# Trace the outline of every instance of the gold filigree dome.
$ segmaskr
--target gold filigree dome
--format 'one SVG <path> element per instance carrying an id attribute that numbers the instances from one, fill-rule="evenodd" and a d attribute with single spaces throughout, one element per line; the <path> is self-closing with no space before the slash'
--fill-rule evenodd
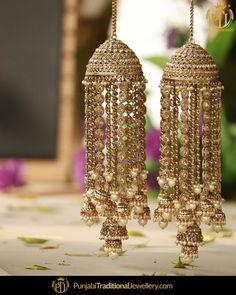
<path id="1" fill-rule="evenodd" d="M 87 68 L 86 75 L 105 75 L 130 76 L 139 75 L 143 76 L 142 68 L 138 58 L 132 50 L 125 44 L 121 41 L 114 38 L 110 38 L 97 48 L 93 55 L 90 59 Z"/>
<path id="2" fill-rule="evenodd" d="M 169 62 L 168 61 L 164 70 L 163 78 L 166 79 L 182 81 L 190 82 L 203 83 L 218 81 L 219 77 L 218 70 L 216 65 L 211 57 L 202 47 L 197 44 L 193 43 L 189 43 L 178 49 L 174 55 L 171 58 Z"/>

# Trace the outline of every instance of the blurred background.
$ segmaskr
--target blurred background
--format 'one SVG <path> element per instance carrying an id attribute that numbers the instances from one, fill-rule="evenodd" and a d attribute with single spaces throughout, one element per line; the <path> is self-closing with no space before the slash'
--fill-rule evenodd
<path id="1" fill-rule="evenodd" d="M 4 192 L 26 191 L 37 190 L 41 192 L 63 192 L 68 191 L 83 192 L 85 167 L 84 124 L 84 93 L 81 83 L 85 74 L 86 64 L 96 48 L 109 37 L 111 17 L 111 0 L 10 0 L 6 1 L 0 0 L 0 169 L 0 190 Z M 189 12 L 189 0 L 118 0 L 118 37 L 134 50 L 141 61 L 145 75 L 148 81 L 147 94 L 147 112 L 146 137 L 147 167 L 149 171 L 148 185 L 151 197 L 156 197 L 158 190 L 156 179 L 158 172 L 159 148 L 160 95 L 158 85 L 166 62 L 176 49 L 184 44 L 188 38 Z M 218 1 L 196 0 L 195 11 L 195 40 L 208 51 L 215 61 L 220 71 L 220 76 L 225 88 L 223 95 L 222 120 L 222 196 L 227 199 L 236 199 L 236 56 L 236 20 L 232 22 L 227 30 L 219 32 L 211 29 L 206 17 L 207 10 L 215 5 Z M 231 6 L 232 11 L 236 14 L 236 1 L 220 1 Z"/>

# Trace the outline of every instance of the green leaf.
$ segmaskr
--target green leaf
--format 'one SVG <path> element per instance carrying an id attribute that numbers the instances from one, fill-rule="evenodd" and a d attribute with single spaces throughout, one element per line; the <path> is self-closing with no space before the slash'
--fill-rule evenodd
<path id="1" fill-rule="evenodd" d="M 143 244 L 141 243 L 136 245 L 135 244 L 134 248 L 146 248 L 147 246 L 144 242 Z"/>
<path id="2" fill-rule="evenodd" d="M 43 250 L 50 250 L 59 248 L 59 245 L 45 245 L 47 246 L 42 246 L 38 249 Z"/>
<path id="3" fill-rule="evenodd" d="M 223 229 L 223 230 L 219 232 L 219 236 L 223 238 L 228 238 L 233 236 L 233 231 L 229 229 Z"/>
<path id="4" fill-rule="evenodd" d="M 234 135 L 234 130 L 232 133 L 232 129 L 234 129 L 232 125 L 234 125 L 236 131 L 236 127 L 235 124 L 229 124 L 227 121 L 224 109 L 222 107 L 221 118 L 221 136 L 222 158 L 222 182 L 223 186 L 230 186 L 228 185 L 232 183 L 234 184 L 236 176 L 236 167 L 235 163 L 236 159 L 236 151 L 235 146 L 236 142 L 236 138 Z"/>
<path id="5" fill-rule="evenodd" d="M 143 243 L 141 243 L 134 245 L 134 248 L 146 248 L 149 241 L 148 240 Z"/>
<path id="6" fill-rule="evenodd" d="M 145 234 L 140 231 L 135 230 L 132 230 L 128 231 L 129 236 L 132 237 L 146 237 Z"/>
<path id="7" fill-rule="evenodd" d="M 148 96 L 150 95 L 150 92 L 147 88 L 145 91 L 145 95 Z"/>
<path id="8" fill-rule="evenodd" d="M 67 256 L 80 257 L 90 257 L 94 255 L 90 253 L 65 253 L 63 254 Z"/>
<path id="9" fill-rule="evenodd" d="M 204 232 L 202 233 L 203 237 L 203 242 L 206 243 L 210 243 L 214 242 L 216 237 L 215 233 L 211 232 Z"/>
<path id="10" fill-rule="evenodd" d="M 18 237 L 17 238 L 17 239 L 22 241 L 27 244 L 42 244 L 48 241 L 47 239 L 38 238 L 34 237 L 28 237 L 20 236 Z"/>
<path id="11" fill-rule="evenodd" d="M 157 163 L 147 160 L 145 164 L 146 164 L 146 168 L 149 172 L 153 172 L 158 170 L 158 166 Z"/>
<path id="12" fill-rule="evenodd" d="M 162 69 L 164 68 L 169 59 L 167 56 L 151 56 L 144 59 L 158 66 Z"/>
<path id="13" fill-rule="evenodd" d="M 56 208 L 55 208 L 44 206 L 40 205 L 42 206 L 38 206 L 36 207 L 36 211 L 37 211 L 41 213 L 52 213 L 56 211 Z"/>
<path id="14" fill-rule="evenodd" d="M 145 164 L 146 164 L 146 169 L 151 172 L 153 171 L 157 171 L 158 169 L 157 163 L 152 162 L 147 160 Z"/>
<path id="15" fill-rule="evenodd" d="M 206 274 L 205 273 L 198 272 L 193 274 L 195 275 L 193 276 L 206 276 Z"/>
<path id="16" fill-rule="evenodd" d="M 108 257 L 109 255 L 110 254 L 106 251 L 101 251 L 103 250 L 100 251 L 96 253 L 94 253 L 95 256 L 100 257 Z M 121 251 L 120 253 L 119 251 L 119 256 L 123 256 L 127 251 Z"/>
<path id="17" fill-rule="evenodd" d="M 177 276 L 185 276 L 187 275 L 177 270 L 175 270 L 171 272 Z M 186 267 L 185 266 L 185 268 L 186 268 Z"/>
<path id="18" fill-rule="evenodd" d="M 183 264 L 180 258 L 180 256 L 176 262 L 173 262 L 174 264 L 173 268 L 178 268 L 185 269 L 186 268 L 185 264 Z"/>
<path id="19" fill-rule="evenodd" d="M 15 196 L 18 197 L 16 198 L 31 200 L 36 198 L 36 195 L 28 193 L 21 193 Z"/>
<path id="20" fill-rule="evenodd" d="M 100 257 L 108 257 L 109 256 L 108 252 L 104 251 L 100 251 L 96 253 L 95 254 L 94 252 L 95 256 Z"/>
<path id="21" fill-rule="evenodd" d="M 146 132 L 147 132 L 153 128 L 152 122 L 149 116 L 147 114 L 145 117 L 146 124 L 145 122 L 145 128 Z"/>
<path id="22" fill-rule="evenodd" d="M 105 248 L 105 244 L 103 244 L 99 249 L 99 251 L 105 251 L 104 248 Z"/>
<path id="23" fill-rule="evenodd" d="M 155 199 L 159 196 L 160 190 L 161 189 L 152 189 L 148 191 L 148 197 L 152 199 L 155 198 Z"/>
<path id="24" fill-rule="evenodd" d="M 218 32 L 216 36 L 212 39 L 209 39 L 207 45 L 207 51 L 212 57 L 218 67 L 222 67 L 223 66 L 230 51 L 233 45 L 235 35 L 236 31 L 236 23 L 235 21 L 231 24 L 230 28 L 232 28 L 232 32 L 226 32 L 222 31 Z"/>
<path id="25" fill-rule="evenodd" d="M 44 266 L 38 265 L 33 265 L 32 266 L 28 266 L 24 267 L 27 269 L 34 270 L 50 270 L 50 269 Z"/>
<path id="26" fill-rule="evenodd" d="M 175 188 L 168 188 L 168 192 L 169 194 L 173 194 L 175 192 Z"/>

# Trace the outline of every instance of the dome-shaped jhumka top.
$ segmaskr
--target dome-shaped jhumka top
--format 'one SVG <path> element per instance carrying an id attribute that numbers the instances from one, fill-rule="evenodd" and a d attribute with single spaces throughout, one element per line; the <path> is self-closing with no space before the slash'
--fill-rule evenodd
<path id="1" fill-rule="evenodd" d="M 110 38 L 97 48 L 95 52 L 88 62 L 87 68 L 86 75 L 116 75 L 120 76 L 122 75 L 126 76 L 143 75 L 142 68 L 140 63 L 137 57 L 133 51 L 125 44 L 121 41 L 114 38 Z"/>
<path id="2" fill-rule="evenodd" d="M 176 52 L 171 58 L 169 62 L 168 61 L 164 70 L 163 79 L 167 79 L 174 80 L 204 83 L 218 81 L 219 77 L 218 70 L 216 65 L 211 57 L 202 47 L 197 44 L 193 43 L 189 43 L 181 47 Z"/>

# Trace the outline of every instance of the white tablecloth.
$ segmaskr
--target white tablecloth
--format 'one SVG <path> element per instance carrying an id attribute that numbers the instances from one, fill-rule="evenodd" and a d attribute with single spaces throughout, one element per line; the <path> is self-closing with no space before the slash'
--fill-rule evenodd
<path id="1" fill-rule="evenodd" d="M 136 222 L 131 221 L 128 225 L 128 230 L 138 230 L 145 234 L 145 237 L 132 237 L 124 243 L 124 250 L 128 251 L 122 256 L 115 260 L 105 257 L 98 257 L 93 253 L 98 253 L 102 243 L 99 239 L 99 232 L 101 224 L 89 228 L 83 225 L 80 221 L 81 198 L 74 194 L 62 196 L 22 197 L 0 194 L 0 275 L 129 275 L 150 275 L 154 274 L 159 275 L 236 275 L 236 203 L 225 203 L 224 209 L 227 215 L 228 223 L 227 227 L 235 233 L 232 237 L 217 237 L 214 242 L 209 243 L 200 248 L 200 257 L 190 266 L 185 269 L 179 269 L 173 268 L 173 263 L 179 256 L 179 247 L 175 246 L 175 224 L 171 225 L 164 231 L 152 222 L 143 228 L 138 226 Z M 44 238 L 49 240 L 44 245 L 57 246 L 59 248 L 44 250 L 39 247 L 43 245 L 30 246 L 25 245 L 22 241 L 17 239 L 19 236 Z M 48 268 L 48 270 L 32 270 L 25 268 L 33 265 L 40 265 Z M 68 256 L 64 253 L 83 255 L 81 256 Z M 154 209 L 155 205 L 153 201 L 150 206 Z M 148 246 L 142 248 L 143 244 Z"/>

